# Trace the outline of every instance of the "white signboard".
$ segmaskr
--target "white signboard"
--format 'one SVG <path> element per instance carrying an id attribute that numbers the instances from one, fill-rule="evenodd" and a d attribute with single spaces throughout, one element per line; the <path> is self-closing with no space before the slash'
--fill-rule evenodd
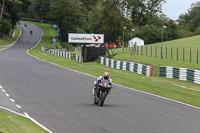
<path id="1" fill-rule="evenodd" d="M 71 43 L 104 43 L 104 35 L 102 34 L 79 34 L 69 33 L 68 36 L 68 42 Z"/>

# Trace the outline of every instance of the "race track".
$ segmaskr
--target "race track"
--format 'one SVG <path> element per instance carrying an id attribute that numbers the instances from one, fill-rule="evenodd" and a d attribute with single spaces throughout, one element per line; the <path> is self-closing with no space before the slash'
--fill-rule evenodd
<path id="1" fill-rule="evenodd" d="M 15 109 L 21 113 L 26 112 L 36 120 L 55 133 L 200 133 L 200 110 L 178 103 L 167 100 L 132 90 L 121 87 L 115 85 L 113 90 L 107 98 L 103 107 L 94 106 L 91 92 L 93 85 L 94 78 L 68 70 L 46 62 L 41 61 L 34 58 L 27 54 L 27 50 L 35 46 L 41 38 L 42 32 L 40 28 L 30 24 L 26 27 L 21 23 L 22 35 L 18 41 L 11 47 L 0 52 L 0 83 L 9 94 L 15 99 L 17 104 L 21 106 L 21 110 Z M 33 30 L 33 35 L 30 35 L 30 26 Z M 7 106 L 4 103 L 3 106 Z"/>

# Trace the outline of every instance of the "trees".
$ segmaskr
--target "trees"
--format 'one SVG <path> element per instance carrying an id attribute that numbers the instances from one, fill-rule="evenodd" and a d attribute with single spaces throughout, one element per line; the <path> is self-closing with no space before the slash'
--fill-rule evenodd
<path id="1" fill-rule="evenodd" d="M 48 14 L 48 18 L 56 23 L 58 23 L 59 27 L 60 27 L 61 33 L 79 32 L 84 32 L 85 27 L 84 27 L 86 23 L 86 15 L 83 10 L 83 6 L 81 2 L 77 2 L 77 0 L 56 0 L 58 1 L 51 2 L 50 7 L 49 13 Z"/>
<path id="2" fill-rule="evenodd" d="M 142 38 L 145 38 L 145 43 L 150 43 L 159 42 L 161 39 L 161 27 L 166 24 L 165 36 L 164 40 L 169 40 L 181 37 L 176 34 L 183 33 L 173 21 L 168 19 L 162 12 L 161 8 L 166 0 L 31 0 L 32 4 L 27 13 L 23 14 L 23 16 L 38 19 L 43 19 L 52 21 L 59 26 L 61 33 L 67 33 L 71 32 L 78 33 L 103 33 L 105 36 L 105 42 L 114 42 L 122 35 L 123 27 L 127 27 L 127 30 L 125 32 L 125 38 L 126 40 L 130 39 L 131 33 L 132 28 L 136 29 L 135 35 Z M 4 18 L 8 18 L 14 25 L 19 18 L 19 12 L 27 11 L 27 5 L 31 4 L 26 0 L 7 0 L 7 1 L 15 2 L 11 5 L 8 5 L 7 12 L 9 11 L 8 15 L 4 14 Z M 189 21 L 187 14 L 184 18 L 188 21 Z M 147 32 L 152 34 L 154 36 L 146 35 Z M 195 20 L 195 24 L 200 21 Z M 199 29 L 195 32 L 199 34 Z M 21 4 L 16 6 L 15 4 Z"/>
<path id="3" fill-rule="evenodd" d="M 11 29 L 11 22 L 7 19 L 1 19 L 0 24 L 0 37 L 4 34 L 9 34 L 9 33 Z"/>
<path id="4" fill-rule="evenodd" d="M 9 33 L 12 28 L 13 30 L 15 26 L 18 21 L 19 21 L 20 17 L 20 13 L 27 10 L 28 7 L 27 6 L 31 3 L 27 0 L 6 0 L 4 4 L 4 9 L 2 15 L 3 13 L 0 24 L 0 27 L 1 31 L 0 29 L 1 34 L 7 34 Z M 0 0 L 0 3 L 4 2 L 2 1 L 4 0 Z"/>
<path id="5" fill-rule="evenodd" d="M 124 8 L 128 9 L 126 11 L 126 12 L 131 18 L 135 26 L 142 26 L 147 24 L 150 23 L 155 22 L 152 20 L 157 19 L 157 15 L 158 17 L 162 12 L 161 6 L 165 3 L 165 0 L 125 0 L 124 4 Z"/>
<path id="6" fill-rule="evenodd" d="M 100 21 L 101 25 L 100 29 L 101 28 L 102 33 L 104 33 L 105 37 L 105 41 L 110 42 L 108 41 L 115 42 L 119 35 L 121 35 L 122 32 L 123 22 L 125 18 L 123 17 L 122 16 L 122 15 L 119 8 L 116 4 L 116 3 L 113 2 L 113 0 L 106 0 L 103 5 L 102 15 Z"/>
<path id="7" fill-rule="evenodd" d="M 183 28 L 191 32 L 195 32 L 195 30 L 199 30 L 198 28 L 200 24 L 200 2 L 195 2 L 197 3 L 193 3 L 191 7 L 188 11 L 188 13 L 183 14 L 179 16 L 179 20 L 181 28 Z"/>
<path id="8" fill-rule="evenodd" d="M 35 0 L 35 5 L 34 10 L 36 14 L 36 16 L 43 19 L 46 18 L 49 11 L 49 7 L 50 7 L 51 0 Z"/>

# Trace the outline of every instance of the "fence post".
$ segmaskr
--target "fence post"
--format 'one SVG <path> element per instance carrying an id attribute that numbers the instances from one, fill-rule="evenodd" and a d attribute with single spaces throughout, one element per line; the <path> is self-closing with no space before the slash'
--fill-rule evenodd
<path id="1" fill-rule="evenodd" d="M 146 46 L 146 57 L 148 53 L 147 45 Z"/>
<path id="2" fill-rule="evenodd" d="M 138 45 L 137 47 L 137 56 L 139 54 Z"/>
<path id="3" fill-rule="evenodd" d="M 198 63 L 198 48 L 197 50 L 197 65 Z"/>
<path id="4" fill-rule="evenodd" d="M 127 51 L 128 43 L 128 42 L 126 42 L 126 49 Z"/>
<path id="5" fill-rule="evenodd" d="M 136 46 L 134 44 L 134 56 L 136 52 Z"/>
<path id="6" fill-rule="evenodd" d="M 173 48 L 171 46 L 171 61 L 173 58 Z"/>
<path id="7" fill-rule="evenodd" d="M 177 49 L 177 62 L 178 60 L 178 47 Z"/>
<path id="8" fill-rule="evenodd" d="M 166 47 L 166 60 L 167 58 L 167 45 Z"/>
<path id="9" fill-rule="evenodd" d="M 190 49 L 190 64 L 191 62 L 191 47 Z"/>
<path id="10" fill-rule="evenodd" d="M 157 47 L 156 45 L 155 52 L 155 56 L 157 59 Z"/>
<path id="11" fill-rule="evenodd" d="M 152 45 L 151 47 L 151 58 L 152 56 Z"/>
<path id="12" fill-rule="evenodd" d="M 185 61 L 185 51 L 183 47 L 183 61 Z"/>
<path id="13" fill-rule="evenodd" d="M 141 46 L 141 54 L 143 57 L 143 46 Z"/>

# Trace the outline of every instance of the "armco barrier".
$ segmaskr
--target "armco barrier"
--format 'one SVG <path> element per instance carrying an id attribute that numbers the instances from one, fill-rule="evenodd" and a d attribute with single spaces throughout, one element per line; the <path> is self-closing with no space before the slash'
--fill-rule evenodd
<path id="1" fill-rule="evenodd" d="M 160 76 L 168 78 L 172 78 L 180 80 L 187 81 L 198 84 L 200 84 L 200 70 L 196 70 L 184 68 L 179 68 L 167 66 L 163 66 L 165 67 L 160 67 Z"/>
<path id="2" fill-rule="evenodd" d="M 66 50 L 58 49 L 48 49 L 50 54 L 57 56 L 60 56 L 71 60 L 72 59 L 73 59 L 79 62 L 82 62 L 82 58 L 81 55 L 69 53 L 70 52 L 66 52 Z M 42 52 L 46 52 L 47 51 L 46 48 L 42 47 L 41 50 Z"/>
<path id="3" fill-rule="evenodd" d="M 142 74 L 148 76 L 152 76 L 153 71 L 152 66 L 150 66 L 142 64 L 131 62 L 117 60 L 101 57 L 100 58 L 100 64 L 113 68 L 118 69 L 125 70 L 138 73 L 138 74 Z"/>

